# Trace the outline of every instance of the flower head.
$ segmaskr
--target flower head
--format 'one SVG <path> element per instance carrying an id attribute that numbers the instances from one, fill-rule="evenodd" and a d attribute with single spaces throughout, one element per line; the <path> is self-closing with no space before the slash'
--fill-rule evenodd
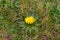
<path id="1" fill-rule="evenodd" d="M 26 17 L 25 20 L 26 23 L 31 24 L 35 22 L 35 18 L 32 16 L 28 16 L 30 17 Z"/>

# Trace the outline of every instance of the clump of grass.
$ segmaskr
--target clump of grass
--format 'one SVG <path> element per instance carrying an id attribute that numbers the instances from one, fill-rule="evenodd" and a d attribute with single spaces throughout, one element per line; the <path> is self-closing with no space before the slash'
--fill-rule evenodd
<path id="1" fill-rule="evenodd" d="M 60 40 L 60 0 L 0 0 L 0 36 L 1 34 L 0 39 L 1 40 Z M 30 24 L 25 23 L 25 21 L 24 21 L 26 17 L 29 17 L 27 16 L 32 16 L 36 19 L 34 23 Z"/>

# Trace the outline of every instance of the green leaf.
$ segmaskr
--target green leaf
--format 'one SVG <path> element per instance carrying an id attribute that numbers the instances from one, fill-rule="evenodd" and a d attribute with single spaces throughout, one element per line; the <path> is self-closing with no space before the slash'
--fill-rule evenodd
<path id="1" fill-rule="evenodd" d="M 1 15 L 0 14 L 0 19 L 4 19 L 5 18 Z"/>
<path id="2" fill-rule="evenodd" d="M 60 11 L 60 5 L 58 5 L 57 8 L 58 11 Z"/>

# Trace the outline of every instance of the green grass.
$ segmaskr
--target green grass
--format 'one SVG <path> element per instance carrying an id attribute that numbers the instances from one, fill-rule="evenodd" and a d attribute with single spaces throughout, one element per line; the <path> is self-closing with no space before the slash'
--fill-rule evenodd
<path id="1" fill-rule="evenodd" d="M 60 0 L 0 0 L 0 40 L 60 40 Z M 35 17 L 36 21 L 36 22 L 30 25 L 25 23 L 24 19 L 26 19 L 24 18 L 28 16 L 32 16 Z"/>

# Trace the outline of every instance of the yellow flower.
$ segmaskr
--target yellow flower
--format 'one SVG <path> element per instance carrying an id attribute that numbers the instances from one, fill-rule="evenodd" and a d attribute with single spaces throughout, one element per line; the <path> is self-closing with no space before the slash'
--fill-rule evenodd
<path id="1" fill-rule="evenodd" d="M 30 17 L 26 17 L 25 20 L 26 23 L 31 24 L 35 22 L 35 18 L 32 16 L 28 16 Z"/>

